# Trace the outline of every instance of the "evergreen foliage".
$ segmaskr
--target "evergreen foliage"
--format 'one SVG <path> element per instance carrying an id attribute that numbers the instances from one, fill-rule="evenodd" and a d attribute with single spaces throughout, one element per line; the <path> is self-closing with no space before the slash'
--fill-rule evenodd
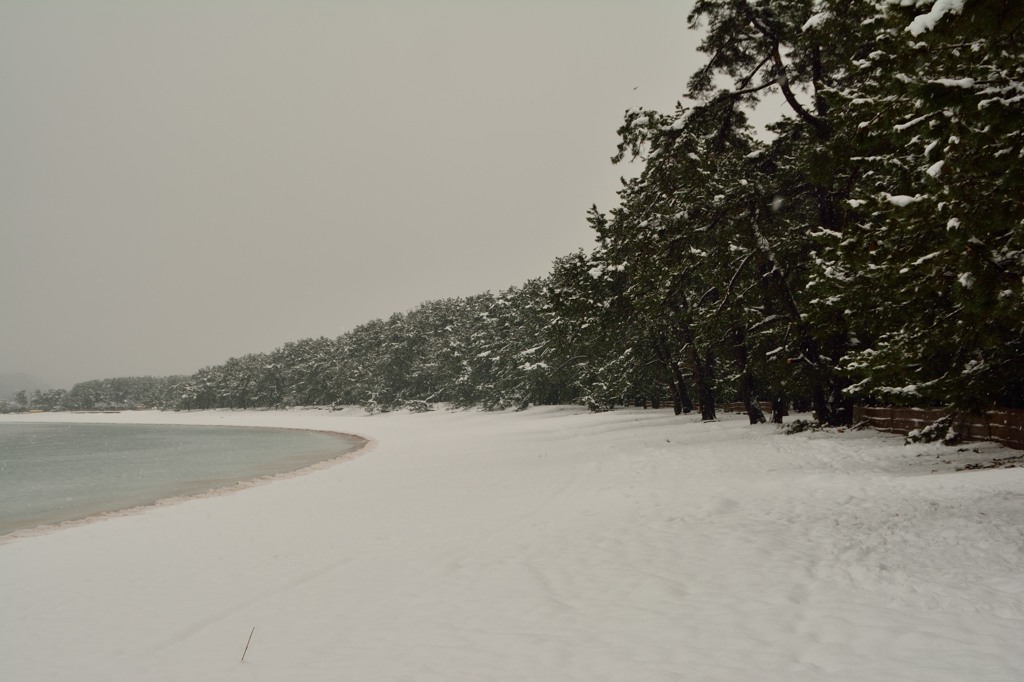
<path id="1" fill-rule="evenodd" d="M 1024 404 L 1024 6 L 1012 0 L 864 0 L 697 0 L 688 21 L 703 34 L 704 66 L 690 77 L 686 100 L 672 112 L 627 111 L 614 161 L 637 160 L 643 170 L 620 189 L 618 207 L 587 213 L 598 246 L 557 259 L 549 275 L 499 293 L 428 302 L 409 312 L 366 323 L 335 339 L 306 339 L 201 370 L 188 378 L 108 380 L 77 385 L 56 403 L 77 408 L 140 405 L 181 409 L 360 404 L 372 410 L 427 409 L 435 403 L 496 409 L 574 402 L 596 410 L 627 402 L 672 403 L 678 413 L 698 409 L 704 419 L 715 419 L 715 403 L 742 401 L 752 423 L 765 420 L 759 401 L 771 401 L 776 422 L 787 405 L 813 409 L 825 425 L 849 422 L 853 402 L 946 405 L 963 411 Z M 748 116 L 771 93 L 787 110 L 769 128 L 769 141 L 750 127 Z"/>

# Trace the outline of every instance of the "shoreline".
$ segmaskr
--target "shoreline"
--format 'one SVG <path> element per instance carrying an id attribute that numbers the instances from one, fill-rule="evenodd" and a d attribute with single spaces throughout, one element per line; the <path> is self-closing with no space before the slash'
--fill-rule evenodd
<path id="1" fill-rule="evenodd" d="M 148 503 L 134 505 L 114 510 L 90 514 L 84 517 L 19 529 L 0 535 L 0 546 L 25 538 L 48 535 L 65 529 L 89 525 L 106 520 L 122 517 L 139 515 L 154 509 L 176 505 L 193 500 L 224 496 L 277 481 L 303 476 L 318 470 L 327 469 L 354 459 L 368 451 L 375 441 L 360 435 L 331 430 L 293 427 L 251 426 L 236 424 L 189 424 L 153 422 L 99 422 L 75 420 L 66 421 L 46 419 L 46 424 L 70 424 L 74 425 L 93 424 L 140 426 L 197 426 L 219 428 L 284 431 L 316 433 L 336 437 L 348 438 L 359 441 L 355 447 L 339 455 L 287 471 L 248 478 L 195 493 L 162 497 Z M 11 419 L 3 421 L 10 423 L 40 423 L 31 419 Z M 121 412 L 80 412 L 70 414 L 121 414 Z"/>

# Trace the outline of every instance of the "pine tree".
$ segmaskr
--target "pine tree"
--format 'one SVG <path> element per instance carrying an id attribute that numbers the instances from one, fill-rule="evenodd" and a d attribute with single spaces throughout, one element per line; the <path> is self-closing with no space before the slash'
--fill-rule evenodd
<path id="1" fill-rule="evenodd" d="M 1024 119 L 1024 54 L 1022 47 L 1024 9 L 1018 3 L 979 1 L 967 3 L 960 12 L 920 12 L 919 8 L 880 5 L 872 25 L 876 49 L 853 64 L 860 77 L 845 89 L 842 125 L 855 150 L 852 158 L 861 178 L 849 200 L 859 214 L 855 231 L 823 241 L 817 265 L 821 289 L 854 321 L 856 344 L 841 362 L 855 383 L 847 392 L 864 400 L 910 404 L 946 404 L 975 412 L 991 405 L 1024 405 L 1024 291 L 1024 191 L 1022 123 Z"/>

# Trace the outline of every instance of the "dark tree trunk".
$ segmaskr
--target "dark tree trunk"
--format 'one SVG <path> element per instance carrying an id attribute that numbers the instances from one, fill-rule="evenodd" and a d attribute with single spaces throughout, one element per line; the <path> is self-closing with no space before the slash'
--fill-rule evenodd
<path id="1" fill-rule="evenodd" d="M 713 389 L 705 383 L 698 381 L 698 394 L 700 405 L 701 417 L 702 421 L 716 421 L 717 419 L 715 408 L 715 401 Z"/>
<path id="2" fill-rule="evenodd" d="M 739 387 L 740 398 L 743 403 L 751 425 L 765 423 L 765 417 L 756 399 L 753 375 L 749 370 L 748 352 L 745 340 L 745 335 L 741 327 L 735 326 L 731 330 L 733 335 L 735 356 L 740 370 Z"/>
<path id="3" fill-rule="evenodd" d="M 659 336 L 653 340 L 654 351 L 665 373 L 666 381 L 672 394 L 674 415 L 678 415 L 692 411 L 693 407 L 682 372 L 677 362 L 671 358 L 671 354 L 664 339 Z"/>
<path id="4" fill-rule="evenodd" d="M 785 400 L 777 398 L 772 400 L 772 417 L 771 419 L 772 423 L 779 424 L 783 424 L 783 418 L 786 414 L 786 405 Z"/>
<path id="5" fill-rule="evenodd" d="M 841 410 L 837 411 L 827 398 L 830 378 L 817 343 L 800 314 L 793 292 L 788 283 L 784 272 L 774 260 L 772 253 L 765 251 L 764 276 L 763 281 L 775 287 L 774 295 L 769 297 L 780 305 L 782 310 L 791 321 L 791 328 L 796 338 L 801 357 L 794 361 L 804 363 L 805 375 L 810 385 L 812 406 L 817 420 L 822 424 L 832 426 L 842 424 L 845 417 Z M 758 228 L 754 226 L 755 235 L 762 241 L 766 243 Z"/>
<path id="6" fill-rule="evenodd" d="M 814 415 L 818 422 L 824 425 L 831 425 L 832 421 L 832 411 L 826 398 L 824 387 L 817 381 L 813 381 L 811 388 L 811 401 Z"/>
<path id="7" fill-rule="evenodd" d="M 670 364 L 675 378 L 675 382 L 679 387 L 676 406 L 676 414 L 685 413 L 690 413 L 694 408 L 681 367 L 677 361 L 673 360 Z"/>
<path id="8" fill-rule="evenodd" d="M 703 359 L 692 341 L 692 337 L 688 325 L 684 331 L 689 341 L 686 346 L 693 370 L 693 374 L 697 389 L 702 421 L 713 421 L 717 420 L 715 408 L 715 396 L 712 384 L 713 378 L 713 358 L 710 353 Z"/>
<path id="9" fill-rule="evenodd" d="M 679 329 L 683 342 L 683 352 L 688 358 L 693 369 L 693 376 L 697 391 L 703 421 L 715 421 L 717 417 L 715 411 L 715 398 L 713 385 L 714 379 L 714 361 L 713 352 L 709 349 L 703 359 L 697 349 L 689 322 L 690 318 L 686 309 L 688 305 L 684 297 L 674 301 L 670 299 L 665 302 L 666 306 L 679 317 Z M 686 391 L 680 383 L 681 395 Z M 683 376 L 680 371 L 679 377 Z"/>

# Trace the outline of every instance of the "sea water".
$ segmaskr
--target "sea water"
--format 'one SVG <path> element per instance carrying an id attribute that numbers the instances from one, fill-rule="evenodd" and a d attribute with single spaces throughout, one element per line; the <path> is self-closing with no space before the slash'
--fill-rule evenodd
<path id="1" fill-rule="evenodd" d="M 150 504 L 165 498 L 196 494 L 258 477 L 291 471 L 339 456 L 360 446 L 362 440 L 333 434 L 294 430 L 200 426 L 0 423 L 0 535 L 21 529 L 85 518 L 93 515 Z"/>

